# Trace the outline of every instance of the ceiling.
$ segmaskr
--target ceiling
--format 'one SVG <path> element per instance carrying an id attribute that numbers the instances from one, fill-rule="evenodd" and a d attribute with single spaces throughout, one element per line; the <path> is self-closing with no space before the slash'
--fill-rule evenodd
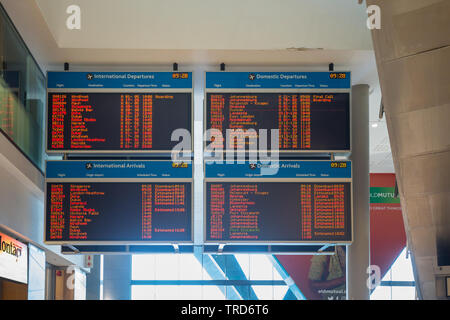
<path id="1" fill-rule="evenodd" d="M 173 62 L 177 62 L 181 70 L 200 71 L 217 70 L 220 63 L 225 62 L 228 70 L 248 70 L 255 69 L 279 71 L 291 70 L 296 71 L 328 70 L 328 64 L 333 61 L 336 70 L 352 71 L 352 84 L 366 83 L 370 85 L 370 132 L 371 172 L 394 172 L 385 120 L 377 120 L 381 95 L 370 33 L 366 26 L 365 5 L 360 5 L 357 0 L 301 0 L 285 0 L 281 1 L 263 0 L 189 0 L 20 0 L 0 0 L 44 72 L 48 70 L 61 70 L 64 62 L 70 62 L 72 70 L 87 68 L 101 70 L 168 70 Z M 73 4 L 79 5 L 81 12 L 81 30 L 70 30 L 66 27 L 67 7 Z"/>
<path id="2" fill-rule="evenodd" d="M 365 7 L 357 4 L 356 0 L 344 0 L 336 4 L 336 0 L 285 0 L 281 1 L 265 0 L 130 0 L 35 0 L 59 48 L 153 49 L 168 50 L 275 50 L 290 48 L 317 48 L 346 50 L 350 49 L 367 50 L 372 48 L 371 40 L 365 27 Z M 69 30 L 66 26 L 67 17 L 66 10 L 69 6 L 74 4 L 80 7 L 81 22 L 79 30 Z"/>

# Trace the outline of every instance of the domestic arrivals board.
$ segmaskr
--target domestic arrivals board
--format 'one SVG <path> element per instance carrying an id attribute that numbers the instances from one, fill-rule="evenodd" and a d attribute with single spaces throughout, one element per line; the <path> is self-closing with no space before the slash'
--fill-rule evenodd
<path id="1" fill-rule="evenodd" d="M 313 161 L 282 161 L 265 173 L 263 167 L 247 163 L 230 166 L 214 164 L 205 165 L 205 241 L 215 243 L 313 243 L 348 243 L 352 242 L 351 162 Z"/>
<path id="2" fill-rule="evenodd" d="M 271 139 L 271 130 L 278 129 L 278 145 L 281 153 L 311 152 L 345 152 L 351 150 L 350 137 L 350 73 L 316 72 L 310 72 L 306 73 L 294 72 L 283 73 L 279 72 L 206 72 L 206 102 L 205 119 L 207 129 L 215 129 L 221 131 L 223 139 L 217 147 L 226 147 L 228 142 L 231 147 L 239 149 L 257 147 L 260 129 L 267 129 L 269 147 Z M 228 141 L 227 130 L 243 130 L 233 137 L 234 142 Z"/>
<path id="3" fill-rule="evenodd" d="M 48 72 L 47 119 L 47 152 L 52 153 L 163 153 L 170 152 L 179 141 L 172 141 L 172 133 L 178 129 L 187 130 L 190 134 L 192 127 L 192 74 L 173 72 L 134 73 L 120 72 Z"/>
<path id="4" fill-rule="evenodd" d="M 103 244 L 126 243 L 182 243 L 192 241 L 192 167 L 190 162 L 174 163 L 170 161 L 76 161 L 68 160 L 66 161 L 48 161 L 46 173 L 46 205 L 45 242 L 53 244 Z"/>

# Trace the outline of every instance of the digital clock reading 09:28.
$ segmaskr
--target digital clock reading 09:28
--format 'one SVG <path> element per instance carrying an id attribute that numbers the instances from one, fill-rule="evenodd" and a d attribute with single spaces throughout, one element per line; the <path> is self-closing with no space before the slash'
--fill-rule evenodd
<path id="1" fill-rule="evenodd" d="M 330 73 L 330 79 L 346 79 L 346 73 Z"/>
<path id="2" fill-rule="evenodd" d="M 187 73 L 172 73 L 172 78 L 175 79 L 187 79 L 189 78 L 189 74 Z"/>
<path id="3" fill-rule="evenodd" d="M 331 162 L 331 168 L 347 168 L 347 163 L 345 162 Z"/>

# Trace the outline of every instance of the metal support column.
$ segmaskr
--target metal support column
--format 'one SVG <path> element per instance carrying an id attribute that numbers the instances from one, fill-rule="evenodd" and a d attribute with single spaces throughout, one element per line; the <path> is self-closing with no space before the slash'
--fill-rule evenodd
<path id="1" fill-rule="evenodd" d="M 91 268 L 89 273 L 87 273 L 86 278 L 86 300 L 100 300 L 100 272 L 101 274 L 100 266 L 100 255 L 95 255 L 93 258 L 93 267 Z"/>
<path id="2" fill-rule="evenodd" d="M 369 198 L 370 194 L 369 173 L 369 86 L 365 84 L 352 86 L 352 153 L 351 158 L 352 162 L 353 174 L 353 243 L 348 247 L 347 256 L 347 299 L 352 300 L 368 300 L 370 296 L 367 284 L 368 275 L 367 270 L 370 264 L 370 217 Z"/>

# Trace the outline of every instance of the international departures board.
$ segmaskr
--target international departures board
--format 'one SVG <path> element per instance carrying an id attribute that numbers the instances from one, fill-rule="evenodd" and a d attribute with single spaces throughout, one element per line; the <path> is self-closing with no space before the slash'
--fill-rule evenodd
<path id="1" fill-rule="evenodd" d="M 234 169 L 224 165 L 210 164 L 205 167 L 205 241 L 215 243 L 255 243 L 259 242 L 270 243 L 347 243 L 352 241 L 351 194 L 351 162 L 313 161 L 287 161 L 281 160 L 277 172 L 271 175 L 260 174 L 260 169 L 248 164 L 234 165 Z"/>
<path id="2" fill-rule="evenodd" d="M 47 150 L 51 153 L 70 152 L 74 153 L 99 152 L 124 153 L 143 152 L 170 152 L 179 141 L 171 141 L 172 132 L 177 129 L 184 129 L 191 132 L 192 126 L 192 78 L 191 73 L 173 73 L 169 72 L 147 73 L 92 73 L 72 72 L 68 73 L 50 72 L 48 76 L 47 143 Z"/>
<path id="3" fill-rule="evenodd" d="M 47 166 L 46 195 L 46 216 L 45 243 L 61 244 L 66 243 L 101 243 L 106 244 L 113 243 L 188 242 L 192 241 L 192 167 L 190 163 L 174 166 L 171 161 L 48 161 Z"/>
<path id="4" fill-rule="evenodd" d="M 206 101 L 205 120 L 207 129 L 216 129 L 221 132 L 224 139 L 222 146 L 227 146 L 226 129 L 256 130 L 256 136 L 259 129 L 268 129 L 268 144 L 270 145 L 270 129 L 279 129 L 279 137 L 278 142 L 280 152 L 341 152 L 350 150 L 350 73 L 281 73 L 209 72 L 206 75 Z M 237 136 L 235 142 L 243 142 L 237 148 L 242 147 L 246 143 L 249 148 L 258 141 L 249 139 L 250 134 L 242 137 Z"/>

